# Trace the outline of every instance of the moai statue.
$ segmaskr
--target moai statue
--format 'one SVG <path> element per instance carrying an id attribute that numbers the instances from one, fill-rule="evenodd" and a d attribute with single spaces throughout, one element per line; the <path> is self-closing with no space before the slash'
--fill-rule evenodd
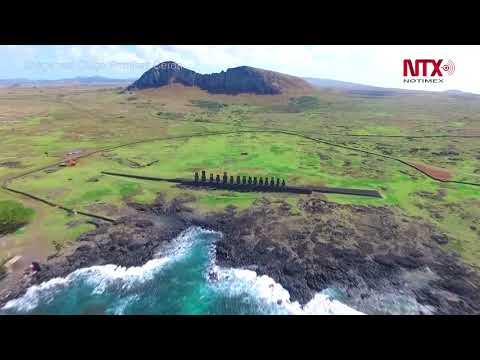
<path id="1" fill-rule="evenodd" d="M 274 184 L 274 178 L 272 177 L 270 181 L 270 187 L 274 187 L 275 182 Z"/>
<path id="2" fill-rule="evenodd" d="M 246 185 L 247 181 L 247 180 L 246 176 L 243 176 L 242 179 L 242 184 L 245 185 Z"/>
<path id="3" fill-rule="evenodd" d="M 257 177 L 254 177 L 253 180 L 253 185 L 255 185 L 256 187 L 257 183 Z"/>
<path id="4" fill-rule="evenodd" d="M 216 177 L 216 182 L 217 184 L 220 183 L 220 175 L 217 174 Z"/>
<path id="5" fill-rule="evenodd" d="M 262 186 L 263 184 L 263 179 L 261 176 L 259 179 L 259 185 Z"/>
<path id="6" fill-rule="evenodd" d="M 195 172 L 194 179 L 195 183 L 198 183 L 199 179 L 199 175 L 198 172 Z"/>
<path id="7" fill-rule="evenodd" d="M 240 177 L 241 176 L 237 175 L 236 182 L 237 185 L 240 185 L 241 182 Z"/>
<path id="8" fill-rule="evenodd" d="M 234 177 L 232 176 L 230 176 L 230 184 L 233 185 L 234 183 Z"/>
<path id="9" fill-rule="evenodd" d="M 213 183 L 214 182 L 214 178 L 213 173 L 210 173 L 210 182 Z"/>
<path id="10" fill-rule="evenodd" d="M 223 176 L 223 180 L 222 178 L 224 184 L 227 184 L 228 179 L 227 172 L 224 172 Z"/>
<path id="11" fill-rule="evenodd" d="M 205 171 L 202 171 L 201 181 L 204 182 L 206 182 L 206 175 Z"/>
<path id="12" fill-rule="evenodd" d="M 270 185 L 269 184 L 269 180 L 268 177 L 265 177 L 264 184 L 266 186 Z"/>
<path id="13" fill-rule="evenodd" d="M 286 183 L 285 185 L 285 181 L 283 178 L 282 183 L 282 187 L 285 187 Z"/>
<path id="14" fill-rule="evenodd" d="M 250 175 L 248 178 L 248 185 L 252 185 L 252 178 Z"/>
<path id="15" fill-rule="evenodd" d="M 278 177 L 276 180 L 276 187 L 279 187 L 280 185 L 280 180 Z"/>

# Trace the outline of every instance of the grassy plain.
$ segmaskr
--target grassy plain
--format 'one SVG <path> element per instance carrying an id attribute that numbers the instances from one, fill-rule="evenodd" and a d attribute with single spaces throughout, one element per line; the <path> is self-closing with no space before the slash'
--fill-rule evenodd
<path id="1" fill-rule="evenodd" d="M 435 224 L 452 239 L 446 247 L 456 251 L 469 263 L 480 266 L 480 200 L 479 187 L 435 181 L 394 160 L 311 141 L 301 137 L 270 132 L 255 133 L 256 129 L 287 130 L 322 139 L 333 143 L 439 167 L 451 171 L 454 180 L 480 182 L 480 140 L 476 138 L 422 136 L 449 136 L 480 135 L 480 99 L 453 97 L 444 94 L 429 94 L 382 96 L 361 96 L 330 91 L 319 91 L 308 96 L 289 94 L 279 96 L 227 95 L 210 95 L 197 89 L 173 86 L 131 94 L 121 93 L 119 89 L 87 88 L 0 89 L 0 181 L 29 170 L 62 160 L 68 151 L 79 150 L 84 153 L 126 143 L 147 139 L 157 140 L 101 152 L 80 160 L 77 166 L 42 171 L 11 181 L 10 186 L 72 208 L 113 217 L 124 215 L 126 201 L 151 202 L 160 191 L 170 198 L 186 192 L 195 197 L 195 207 L 200 211 L 212 211 L 231 205 L 244 209 L 262 196 L 283 199 L 295 206 L 299 197 L 285 194 L 264 194 L 182 190 L 170 184 L 114 177 L 100 174 L 104 169 L 163 177 L 191 177 L 193 172 L 203 170 L 217 174 L 226 171 L 233 175 L 282 176 L 291 184 L 338 186 L 379 189 L 385 198 L 379 199 L 337 195 L 323 195 L 329 200 L 342 203 L 392 207 L 403 213 Z M 74 240 L 79 234 L 92 228 L 81 215 L 72 215 L 0 189 L 0 206 L 6 200 L 33 210 L 29 225 L 0 238 L 0 258 L 21 254 L 29 249 L 43 256 Z M 211 132 L 225 132 L 229 134 L 201 136 Z M 170 137 L 196 135 L 190 138 L 166 139 Z M 150 166 L 138 167 L 157 161 Z"/>

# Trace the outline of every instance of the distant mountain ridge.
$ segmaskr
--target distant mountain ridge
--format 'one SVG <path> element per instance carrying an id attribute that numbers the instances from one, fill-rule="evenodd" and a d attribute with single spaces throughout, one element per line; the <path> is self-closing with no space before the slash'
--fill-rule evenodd
<path id="1" fill-rule="evenodd" d="M 392 88 L 387 88 L 355 83 L 336 80 L 319 78 L 303 78 L 312 85 L 318 88 L 333 89 L 342 91 L 350 93 L 355 95 L 376 96 L 391 96 L 400 94 L 404 93 L 408 93 L 417 92 L 417 90 L 411 90 Z"/>
<path id="2" fill-rule="evenodd" d="M 23 78 L 0 79 L 0 87 L 21 87 L 76 86 L 98 86 L 103 85 L 108 86 L 125 87 L 129 90 L 160 87 L 172 83 L 180 83 L 186 86 L 197 86 L 202 87 L 212 93 L 227 93 L 231 94 L 245 92 L 251 92 L 259 94 L 276 94 L 289 89 L 300 89 L 304 90 L 313 88 L 338 90 L 356 95 L 377 96 L 388 96 L 404 94 L 424 94 L 430 91 L 426 90 L 421 90 L 389 88 L 342 81 L 330 79 L 306 77 L 301 78 L 272 71 L 245 66 L 230 69 L 215 74 L 203 75 L 182 67 L 174 62 L 166 62 L 160 64 L 144 73 L 139 79 L 128 78 L 122 79 L 99 76 L 82 76 L 53 80 L 49 79 L 35 80 Z M 430 93 L 445 94 L 451 97 L 476 98 L 479 94 L 452 89 Z M 171 67 L 177 67 L 184 70 L 165 74 L 154 69 L 160 67 L 168 67 L 167 63 Z"/>
<path id="3" fill-rule="evenodd" d="M 326 88 L 330 88 L 350 90 L 384 90 L 385 88 L 367 85 L 356 83 L 342 81 L 329 79 L 317 78 L 305 77 L 304 79 L 311 84 L 318 87 Z"/>
<path id="4" fill-rule="evenodd" d="M 146 72 L 136 81 L 126 88 L 128 91 L 162 87 L 176 83 L 191 87 L 195 86 L 214 94 L 230 94 L 249 93 L 265 95 L 272 95 L 279 94 L 293 90 L 312 90 L 313 88 L 308 82 L 301 78 L 272 71 L 246 66 L 242 66 L 228 69 L 219 73 L 207 74 L 200 74 L 183 67 L 172 61 L 168 61 L 159 64 L 150 69 Z"/>
<path id="5" fill-rule="evenodd" d="M 375 86 L 329 79 L 304 77 L 304 79 L 312 85 L 318 88 L 342 90 L 351 94 L 373 96 L 389 96 L 403 94 L 427 93 L 430 91 L 421 89 L 419 90 L 410 89 L 388 88 Z M 431 93 L 439 94 L 443 93 L 450 96 L 463 97 L 474 97 L 479 95 L 477 94 L 456 90 L 446 90 L 442 92 L 437 92 L 431 91 Z"/>
<path id="6" fill-rule="evenodd" d="M 4 79 L 0 79 L 0 86 L 57 86 L 80 85 L 114 85 L 121 86 L 132 82 L 135 79 L 117 79 L 99 76 L 88 76 L 86 77 L 78 77 L 61 79 L 53 80 L 35 80 L 23 78 Z"/>

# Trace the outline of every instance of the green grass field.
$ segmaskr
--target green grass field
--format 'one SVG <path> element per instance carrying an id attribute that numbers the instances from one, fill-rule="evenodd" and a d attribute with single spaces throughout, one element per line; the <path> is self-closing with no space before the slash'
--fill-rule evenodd
<path id="1" fill-rule="evenodd" d="M 396 161 L 330 145 L 322 144 L 297 136 L 268 132 L 255 132 L 254 129 L 283 129 L 326 140 L 330 142 L 412 161 L 418 161 L 450 170 L 454 180 L 480 182 L 480 148 L 478 138 L 432 138 L 412 139 L 407 136 L 480 134 L 480 100 L 452 99 L 443 94 L 387 97 L 361 97 L 326 91 L 298 98 L 286 96 L 213 96 L 197 90 L 174 87 L 134 94 L 121 94 L 115 89 L 80 88 L 58 89 L 0 89 L 9 96 L 0 97 L 0 109 L 11 116 L 0 120 L 0 180 L 61 160 L 67 152 L 74 150 L 86 152 L 140 140 L 158 138 L 153 141 L 102 152 L 80 160 L 77 166 L 39 172 L 11 181 L 10 186 L 71 208 L 112 217 L 123 215 L 127 201 L 152 202 L 160 191 L 170 199 L 186 192 L 195 197 L 195 207 L 199 212 L 215 211 L 231 204 L 244 209 L 263 196 L 285 200 L 295 205 L 300 197 L 286 194 L 265 194 L 183 190 L 171 184 L 115 177 L 100 174 L 105 170 L 162 177 L 192 177 L 193 172 L 203 170 L 217 174 L 272 176 L 285 178 L 289 184 L 334 186 L 379 189 L 385 198 L 381 199 L 341 195 L 324 195 L 328 200 L 341 203 L 392 207 L 405 214 L 433 223 L 453 239 L 446 247 L 458 252 L 471 264 L 480 265 L 480 196 L 478 187 L 438 182 Z M 22 231 L 11 232 L 3 238 L 6 245 L 0 248 L 0 258 L 18 253 L 40 237 L 48 250 L 57 249 L 93 227 L 80 215 L 70 215 L 0 189 L 0 214 L 6 200 L 34 209 Z M 380 135 L 388 137 L 361 137 L 345 135 Z M 211 132 L 230 132 L 226 134 L 201 136 Z M 194 135 L 189 138 L 171 139 L 167 137 Z M 20 113 L 15 112 L 15 105 L 24 105 Z M 154 162 L 151 166 L 138 167 Z"/>
<path id="2" fill-rule="evenodd" d="M 20 203 L 15 201 L 5 200 L 0 202 L 0 235 L 4 235 L 16 231 L 25 225 L 29 223 L 33 216 L 34 212 L 32 209 L 25 207 Z"/>

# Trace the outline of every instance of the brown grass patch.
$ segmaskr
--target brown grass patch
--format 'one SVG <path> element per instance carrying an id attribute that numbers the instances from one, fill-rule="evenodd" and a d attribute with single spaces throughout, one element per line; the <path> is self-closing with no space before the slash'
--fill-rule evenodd
<path id="1" fill-rule="evenodd" d="M 453 176 L 453 175 L 449 170 L 442 168 L 436 167 L 429 165 L 417 162 L 412 162 L 411 164 L 421 171 L 438 180 L 443 181 L 451 180 Z"/>

